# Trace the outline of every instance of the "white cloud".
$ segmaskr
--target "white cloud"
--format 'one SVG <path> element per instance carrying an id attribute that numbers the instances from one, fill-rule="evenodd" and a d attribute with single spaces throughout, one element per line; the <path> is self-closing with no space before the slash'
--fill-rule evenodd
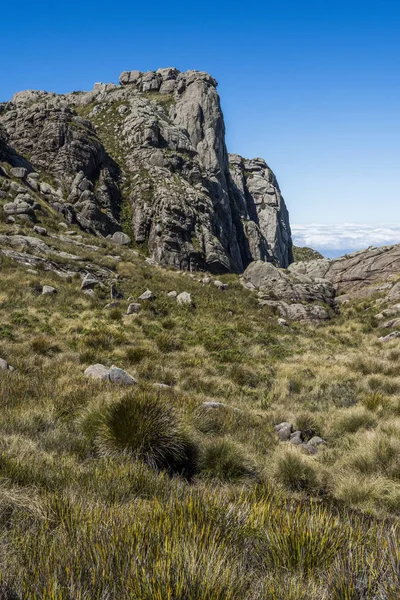
<path id="1" fill-rule="evenodd" d="M 298 246 L 308 246 L 316 249 L 349 250 L 357 250 L 366 248 L 370 246 L 375 246 L 388 245 L 400 243 L 400 223 L 392 224 L 378 224 L 374 225 L 345 223 L 343 224 L 304 224 L 291 226 L 294 244 Z"/>

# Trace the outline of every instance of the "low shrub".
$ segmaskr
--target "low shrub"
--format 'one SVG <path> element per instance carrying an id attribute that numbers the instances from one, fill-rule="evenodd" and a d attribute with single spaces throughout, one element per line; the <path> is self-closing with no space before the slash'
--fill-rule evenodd
<path id="1" fill-rule="evenodd" d="M 249 461 L 240 448 L 229 441 L 224 439 L 220 439 L 209 443 L 203 449 L 200 459 L 200 471 L 203 476 L 207 478 L 214 479 L 224 482 L 230 482 L 240 480 L 246 478 L 252 478 L 256 477 L 256 472 L 254 467 Z"/>

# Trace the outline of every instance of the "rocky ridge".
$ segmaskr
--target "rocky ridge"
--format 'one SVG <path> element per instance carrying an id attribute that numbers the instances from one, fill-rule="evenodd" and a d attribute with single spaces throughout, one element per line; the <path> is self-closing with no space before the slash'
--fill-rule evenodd
<path id="1" fill-rule="evenodd" d="M 10 102 L 0 106 L 0 161 L 11 166 L 26 169 L 21 178 L 37 196 L 34 200 L 42 199 L 68 222 L 97 235 L 108 236 L 123 229 L 137 244 L 146 247 L 150 257 L 158 262 L 186 270 L 206 270 L 216 273 L 232 271 L 241 272 L 254 260 L 266 260 L 285 268 L 292 262 L 292 246 L 288 213 L 274 174 L 262 159 L 247 160 L 237 155 L 228 155 L 225 143 L 225 126 L 215 79 L 205 72 L 191 71 L 181 73 L 173 67 L 149 72 L 129 71 L 121 74 L 119 84 L 96 84 L 91 92 L 75 92 L 63 95 L 31 90 L 15 94 Z M 17 190 L 3 185 L 9 204 L 16 205 Z M 13 214 L 24 214 L 33 217 L 34 210 L 22 213 L 12 206 Z"/>

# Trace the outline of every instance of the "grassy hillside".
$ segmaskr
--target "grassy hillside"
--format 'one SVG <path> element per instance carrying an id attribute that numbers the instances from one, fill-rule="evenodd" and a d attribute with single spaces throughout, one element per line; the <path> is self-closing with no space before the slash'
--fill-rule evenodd
<path id="1" fill-rule="evenodd" d="M 396 522 L 400 509 L 400 386 L 398 341 L 380 343 L 371 300 L 346 305 L 336 319 L 320 325 L 293 324 L 282 328 L 271 311 L 258 305 L 256 296 L 243 288 L 235 275 L 221 278 L 230 286 L 224 291 L 200 282 L 202 274 L 193 276 L 153 266 L 130 248 L 117 248 L 107 241 L 84 235 L 82 242 L 99 247 L 91 250 L 68 241 L 55 215 L 48 213 L 40 223 L 62 238 L 42 237 L 55 253 L 49 256 L 60 262 L 59 250 L 75 255 L 74 267 L 84 273 L 89 264 L 109 269 L 125 299 L 116 307 L 104 308 L 109 301 L 109 278 L 93 299 L 82 292 L 80 276 L 64 278 L 40 269 L 35 273 L 2 255 L 0 297 L 0 355 L 15 371 L 0 371 L 0 498 L 1 578 L 4 598 L 120 600 L 256 600 L 400 598 L 400 549 Z M 130 388 L 85 378 L 84 369 L 95 363 L 120 366 L 136 378 L 139 384 Z M 327 441 L 313 455 L 276 437 L 274 425 L 287 420 L 308 439 L 316 435 Z M 134 300 L 149 287 L 157 299 L 144 303 L 138 315 L 127 315 L 128 297 Z M 2 222 L 0 232 L 33 235 L 30 222 L 13 227 Z M 172 290 L 191 292 L 193 305 L 180 305 L 166 294 Z M 42 285 L 55 286 L 57 295 L 41 295 Z"/>

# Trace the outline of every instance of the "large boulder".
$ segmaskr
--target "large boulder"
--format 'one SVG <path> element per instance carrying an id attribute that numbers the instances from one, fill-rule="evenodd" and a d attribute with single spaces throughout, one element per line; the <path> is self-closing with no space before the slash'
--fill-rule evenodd
<path id="1" fill-rule="evenodd" d="M 276 267 L 271 263 L 256 261 L 249 265 L 243 275 L 243 282 L 246 287 L 254 291 L 258 291 L 259 304 L 269 306 L 277 311 L 285 319 L 297 321 L 314 321 L 329 319 L 332 311 L 337 312 L 337 306 L 335 298 L 336 292 L 334 285 L 326 280 L 293 273 Z"/>

